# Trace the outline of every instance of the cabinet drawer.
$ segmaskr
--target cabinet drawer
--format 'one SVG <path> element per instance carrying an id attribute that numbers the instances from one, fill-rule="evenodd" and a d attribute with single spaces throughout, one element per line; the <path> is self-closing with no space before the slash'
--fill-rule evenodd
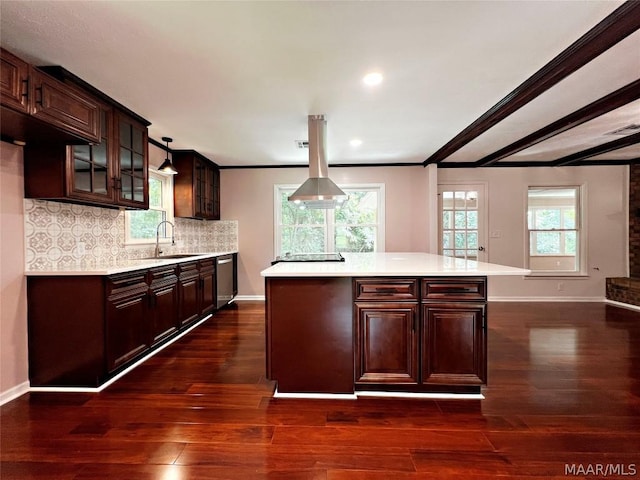
<path id="1" fill-rule="evenodd" d="M 166 285 L 172 285 L 177 283 L 177 265 L 169 265 L 167 266 L 153 268 L 149 270 L 149 283 L 152 288 L 159 288 Z"/>
<path id="2" fill-rule="evenodd" d="M 181 263 L 179 265 L 179 278 L 182 279 L 196 278 L 199 276 L 198 263 L 197 261 L 193 261 L 195 262 Z"/>
<path id="3" fill-rule="evenodd" d="M 137 272 L 115 275 L 108 277 L 107 288 L 107 294 L 110 296 L 122 296 L 135 295 L 141 292 L 146 292 L 147 288 L 148 288 L 146 276 L 147 272 L 145 269 Z"/>
<path id="4" fill-rule="evenodd" d="M 486 301 L 486 277 L 462 277 L 458 279 L 450 278 L 442 279 L 432 278 L 422 279 L 422 297 L 423 301 L 439 300 L 474 301 Z"/>
<path id="5" fill-rule="evenodd" d="M 418 301 L 418 293 L 417 280 L 412 278 L 405 279 L 403 278 L 388 278 L 370 279 L 355 279 L 354 284 L 355 293 L 354 296 L 356 301 L 369 300 L 380 301 L 391 300 L 396 301 L 401 300 L 414 301 Z"/>

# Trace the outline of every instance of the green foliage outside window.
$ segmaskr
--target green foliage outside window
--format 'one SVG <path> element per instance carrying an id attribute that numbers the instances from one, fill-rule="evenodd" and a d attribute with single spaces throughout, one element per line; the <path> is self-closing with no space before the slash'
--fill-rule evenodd
<path id="1" fill-rule="evenodd" d="M 299 205 L 287 200 L 292 191 L 282 191 L 280 199 L 281 209 L 281 249 L 280 254 L 291 253 L 316 253 L 328 251 L 351 252 L 370 252 L 375 251 L 376 245 L 378 213 L 378 192 L 370 190 L 348 190 L 349 199 L 341 206 L 334 210 L 314 209 L 301 209 Z"/>
<path id="2" fill-rule="evenodd" d="M 155 240 L 157 227 L 160 222 L 166 219 L 166 213 L 163 209 L 163 182 L 157 178 L 149 177 L 149 210 L 141 210 L 128 212 L 130 225 L 129 230 L 130 238 L 137 240 L 148 239 Z M 162 228 L 159 235 L 166 237 L 166 229 Z"/>
<path id="3" fill-rule="evenodd" d="M 371 252 L 375 250 L 378 199 L 376 191 L 355 191 L 349 193 L 349 200 L 340 208 L 335 210 L 335 243 L 337 251 L 346 252 Z"/>

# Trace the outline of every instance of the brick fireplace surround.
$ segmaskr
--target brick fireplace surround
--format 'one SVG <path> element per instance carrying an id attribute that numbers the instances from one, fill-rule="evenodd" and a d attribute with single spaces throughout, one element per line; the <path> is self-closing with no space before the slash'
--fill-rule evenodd
<path id="1" fill-rule="evenodd" d="M 630 277 L 615 277 L 606 279 L 606 298 L 611 300 L 636 306 L 640 306 L 640 165 L 630 165 L 629 196 L 629 265 Z"/>

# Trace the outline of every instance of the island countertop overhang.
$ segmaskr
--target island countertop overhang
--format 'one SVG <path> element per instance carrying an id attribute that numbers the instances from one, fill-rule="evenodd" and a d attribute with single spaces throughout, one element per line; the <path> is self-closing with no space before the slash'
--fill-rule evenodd
<path id="1" fill-rule="evenodd" d="M 286 262 L 278 263 L 262 271 L 261 275 L 266 278 L 285 277 L 343 277 L 378 276 L 382 277 L 401 276 L 488 276 L 525 275 L 529 274 L 531 270 L 521 268 L 449 257 L 433 254 L 417 252 L 385 252 L 381 253 L 342 253 L 345 258 L 345 262 Z"/>

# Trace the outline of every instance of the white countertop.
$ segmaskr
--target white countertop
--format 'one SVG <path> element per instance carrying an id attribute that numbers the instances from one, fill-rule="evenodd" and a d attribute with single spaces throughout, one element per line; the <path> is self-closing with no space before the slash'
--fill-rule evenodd
<path id="1" fill-rule="evenodd" d="M 507 266 L 461 259 L 425 253 L 403 252 L 401 253 L 341 253 L 345 258 L 345 262 L 280 262 L 262 271 L 261 276 L 266 277 L 344 277 L 367 276 L 482 276 L 509 275 L 528 275 L 531 270 Z"/>
<path id="2" fill-rule="evenodd" d="M 25 271 L 25 276 L 61 276 L 96 275 L 100 276 L 105 275 L 110 275 L 145 269 L 186 262 L 236 253 L 234 250 L 227 252 L 211 252 L 205 253 L 183 254 L 189 256 L 178 258 L 163 258 L 123 259 L 113 264 L 99 264 L 83 261 L 81 260 L 74 264 L 67 265 L 54 269 Z"/>

